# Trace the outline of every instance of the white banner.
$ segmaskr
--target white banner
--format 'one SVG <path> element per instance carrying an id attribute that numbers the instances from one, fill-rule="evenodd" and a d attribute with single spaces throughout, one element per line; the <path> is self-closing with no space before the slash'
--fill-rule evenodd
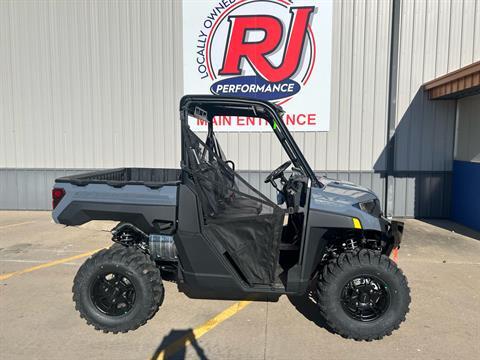
<path id="1" fill-rule="evenodd" d="M 282 106 L 286 112 L 283 119 L 291 131 L 329 131 L 332 24 L 332 0 L 183 0 L 184 94 L 212 94 L 268 100 Z M 270 127 L 261 119 L 244 117 L 227 116 L 215 118 L 216 131 L 271 131 Z M 205 122 L 190 118 L 191 128 L 196 131 L 206 130 Z"/>

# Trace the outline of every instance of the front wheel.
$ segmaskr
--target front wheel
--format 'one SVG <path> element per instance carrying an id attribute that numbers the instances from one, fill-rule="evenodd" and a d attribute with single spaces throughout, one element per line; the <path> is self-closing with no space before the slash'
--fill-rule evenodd
<path id="1" fill-rule="evenodd" d="M 113 333 L 124 332 L 135 329 L 142 325 L 156 313 L 164 298 L 164 290 L 159 270 L 147 255 L 132 247 L 113 246 L 109 249 L 102 250 L 91 257 L 81 266 L 75 278 L 73 288 L 73 298 L 76 308 L 89 325 L 93 325 L 95 329 Z"/>
<path id="2" fill-rule="evenodd" d="M 325 266 L 317 284 L 318 304 L 323 316 L 332 330 L 344 337 L 359 340 L 368 340 L 380 339 L 384 336 L 390 335 L 404 320 L 409 310 L 410 296 L 407 280 L 400 269 L 388 257 L 369 250 L 362 250 L 355 254 L 349 253 L 341 254 L 337 259 Z"/>

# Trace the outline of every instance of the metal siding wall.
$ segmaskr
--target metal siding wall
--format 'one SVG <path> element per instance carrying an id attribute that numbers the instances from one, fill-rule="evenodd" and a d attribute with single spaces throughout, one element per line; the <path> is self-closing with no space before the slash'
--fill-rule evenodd
<path id="1" fill-rule="evenodd" d="M 395 137 L 395 170 L 400 171 L 451 171 L 454 141 L 455 109 L 455 101 L 430 101 L 420 86 L 425 82 L 470 63 L 480 60 L 480 55 L 477 50 L 480 34 L 474 32 L 476 24 L 480 23 L 480 3 L 474 0 L 461 0 L 443 1 L 430 0 L 428 1 L 402 1 L 399 59 L 397 111 L 397 125 Z"/>
<path id="2" fill-rule="evenodd" d="M 39 2 L 5 1 L 0 3 L 0 31 L 2 51 L 1 66 L 2 83 L 0 87 L 2 103 L 1 123 L 0 168 L 104 168 L 122 166 L 178 166 L 180 159 L 180 141 L 177 111 L 178 102 L 182 92 L 181 1 L 49 1 Z M 388 55 L 390 3 L 382 1 L 334 2 L 332 109 L 331 131 L 324 133 L 294 133 L 295 137 L 316 170 L 370 170 L 385 144 L 386 91 L 388 87 Z M 270 134 L 221 134 L 221 140 L 227 139 L 228 155 L 244 170 L 265 170 L 277 166 L 285 157 L 278 149 Z"/>
<path id="3" fill-rule="evenodd" d="M 459 0 L 443 1 L 430 0 L 426 1 L 401 1 L 401 8 L 397 95 L 397 125 L 395 135 L 395 157 L 394 208 L 391 212 L 397 216 L 434 217 L 445 217 L 449 215 L 450 208 L 451 174 L 453 154 L 456 105 L 455 101 L 430 101 L 420 86 L 425 82 L 480 59 L 479 46 L 480 36 L 477 30 L 480 23 L 480 4 L 478 0 Z"/>
<path id="4" fill-rule="evenodd" d="M 48 169 L 0 169 L 0 209 L 6 209 L 10 210 L 17 209 L 25 209 L 40 210 L 51 209 L 51 190 L 55 179 L 59 177 L 71 175 L 88 170 Z"/>
<path id="5" fill-rule="evenodd" d="M 388 64 L 391 3 L 383 1 L 345 1 L 335 2 L 334 13 L 334 29 L 332 71 L 332 105 L 331 128 L 329 132 L 320 134 L 326 137 L 326 167 L 319 166 L 323 161 L 315 163 L 315 169 L 333 171 L 370 171 L 384 148 L 386 135 L 385 122 L 387 112 Z M 316 152 L 321 152 L 324 147 L 320 146 Z"/>
<path id="6" fill-rule="evenodd" d="M 458 100 L 457 136 L 457 145 L 456 149 L 455 160 L 465 161 L 480 162 L 480 120 L 479 122 L 480 114 L 480 95 L 477 95 Z"/>
<path id="7" fill-rule="evenodd" d="M 6 54 L 0 58 L 0 164 L 2 176 L 0 207 L 39 208 L 48 202 L 50 185 L 55 173 L 46 169 L 76 169 L 134 166 L 177 167 L 180 160 L 180 139 L 177 105 L 183 91 L 181 0 L 147 1 L 54 1 L 34 2 L 0 1 L 0 53 Z M 443 216 L 448 212 L 449 183 L 453 146 L 454 105 L 452 101 L 429 102 L 419 88 L 422 83 L 480 58 L 480 0 L 413 1 L 403 0 L 401 12 L 396 144 L 395 215 L 418 216 L 429 214 L 439 198 Z M 383 172 L 385 168 L 385 146 L 388 97 L 389 48 L 391 20 L 391 1 L 334 1 L 331 118 L 330 131 L 319 133 L 294 133 L 295 137 L 314 169 L 343 179 L 358 181 L 383 195 L 384 179 L 371 171 Z M 285 160 L 271 134 L 260 133 L 247 134 L 229 133 L 218 136 L 228 154 L 237 164 L 237 168 L 254 172 L 273 168 Z M 7 189 L 24 189 L 25 193 L 14 197 Z M 14 172 L 5 168 L 30 168 L 32 173 L 22 170 Z"/>
<path id="8" fill-rule="evenodd" d="M 172 167 L 179 165 L 180 143 L 177 108 L 183 90 L 181 41 L 182 37 L 181 1 L 1 1 L 0 6 L 0 31 L 1 61 L 0 167 L 35 168 L 101 168 L 127 165 Z"/>

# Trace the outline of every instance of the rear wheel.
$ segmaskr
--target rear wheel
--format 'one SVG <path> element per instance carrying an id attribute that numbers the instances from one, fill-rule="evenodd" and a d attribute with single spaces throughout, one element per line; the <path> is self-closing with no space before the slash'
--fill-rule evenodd
<path id="1" fill-rule="evenodd" d="M 90 257 L 80 268 L 75 278 L 73 288 L 73 298 L 76 308 L 89 325 L 93 325 L 98 330 L 115 333 L 133 330 L 144 324 L 156 313 L 164 298 L 164 292 L 160 272 L 153 262 L 144 254 L 137 249 L 121 246 L 114 246 L 109 249 L 103 250 Z"/>
<path id="2" fill-rule="evenodd" d="M 359 340 L 369 340 L 380 339 L 384 336 L 390 335 L 392 331 L 399 328 L 400 323 L 404 321 L 409 309 L 410 297 L 407 280 L 400 269 L 387 257 L 369 250 L 362 250 L 355 254 L 344 253 L 334 261 L 325 266 L 317 284 L 318 304 L 322 313 L 331 329 L 344 337 Z"/>

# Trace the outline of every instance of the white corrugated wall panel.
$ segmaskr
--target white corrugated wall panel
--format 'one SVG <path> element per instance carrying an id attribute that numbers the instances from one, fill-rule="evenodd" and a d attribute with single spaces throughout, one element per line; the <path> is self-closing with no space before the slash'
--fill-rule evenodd
<path id="1" fill-rule="evenodd" d="M 1 122 L 0 167 L 33 168 L 101 168 L 117 166 L 179 166 L 180 142 L 177 110 L 182 91 L 181 2 L 177 1 L 31 1 L 1 1 L 0 5 L 1 47 Z"/>
<path id="2" fill-rule="evenodd" d="M 474 31 L 474 37 L 473 41 L 474 43 L 474 47 L 473 58 L 475 59 L 480 58 L 480 1 L 476 0 L 475 5 L 475 18 L 474 20 L 475 22 L 473 26 L 475 30 Z"/>
<path id="3" fill-rule="evenodd" d="M 388 98 L 384 102 L 384 93 L 388 97 L 390 87 L 389 84 L 390 39 L 391 35 L 391 2 L 379 1 L 377 11 L 377 21 L 375 47 L 375 62 L 373 66 L 375 77 L 373 120 L 373 133 L 365 135 L 368 141 L 372 141 L 372 149 L 371 160 L 374 165 L 375 170 L 384 170 L 386 167 L 386 159 L 384 155 L 384 151 L 386 143 L 388 104 Z M 366 165 L 361 169 L 366 169 L 368 165 Z"/>
<path id="4" fill-rule="evenodd" d="M 455 109 L 455 101 L 429 101 L 421 86 L 423 83 L 457 69 L 480 59 L 475 49 L 478 33 L 470 33 L 477 28 L 480 20 L 477 9 L 480 5 L 474 0 L 460 0 L 430 1 L 401 1 L 401 7 L 397 94 L 396 113 L 397 126 L 395 137 L 395 171 L 451 171 L 454 139 Z"/>
<path id="5" fill-rule="evenodd" d="M 429 217 L 448 216 L 449 210 L 451 179 L 450 174 L 453 155 L 455 116 L 455 100 L 430 101 L 421 84 L 480 59 L 477 42 L 480 36 L 478 32 L 480 20 L 479 11 L 480 4 L 478 0 L 425 0 L 420 1 L 401 1 L 396 111 L 395 152 L 394 208 L 390 211 L 398 216 L 420 216 Z"/>
<path id="6" fill-rule="evenodd" d="M 40 2 L 0 1 L 0 48 L 2 55 L 0 73 L 0 168 L 100 168 L 118 166 L 178 166 L 180 158 L 180 136 L 177 109 L 182 90 L 181 1 L 46 1 Z M 334 1 L 331 119 L 330 131 L 322 133 L 295 133 L 295 137 L 315 169 L 335 171 L 364 171 L 385 169 L 385 146 L 388 91 L 389 51 L 391 19 L 391 1 Z M 428 102 L 420 88 L 421 84 L 454 69 L 480 59 L 480 4 L 478 0 L 426 1 L 402 1 L 397 99 L 396 170 L 449 171 L 451 162 L 454 109 L 453 102 Z M 227 153 L 243 171 L 270 169 L 285 159 L 271 134 L 231 134 L 220 135 Z"/>
<path id="7" fill-rule="evenodd" d="M 381 156 L 385 147 L 388 95 L 388 85 L 391 3 L 382 1 L 334 2 L 334 15 L 332 77 L 332 101 L 330 131 L 316 136 L 317 148 L 315 162 L 315 169 L 326 170 L 366 171 L 374 169 L 383 170 L 385 165 Z M 324 161 L 323 151 L 327 157 Z"/>
<path id="8" fill-rule="evenodd" d="M 480 123 L 479 119 L 480 109 L 480 95 L 477 95 L 458 100 L 457 148 L 456 149 L 455 160 L 465 161 L 480 162 L 480 142 L 478 138 L 480 131 Z"/>
<path id="9" fill-rule="evenodd" d="M 180 137 L 177 111 L 179 98 L 182 94 L 182 36 L 181 1 L 46 1 L 40 2 L 0 1 L 1 31 L 1 59 L 0 168 L 104 168 L 122 166 L 178 167 L 180 159 Z M 331 131 L 324 133 L 294 133 L 295 137 L 315 169 L 355 171 L 372 169 L 384 149 L 388 85 L 388 64 L 391 4 L 383 1 L 334 2 Z M 227 154 L 236 162 L 239 169 L 252 170 L 271 169 L 286 159 L 271 134 L 232 134 L 221 134 Z"/>

